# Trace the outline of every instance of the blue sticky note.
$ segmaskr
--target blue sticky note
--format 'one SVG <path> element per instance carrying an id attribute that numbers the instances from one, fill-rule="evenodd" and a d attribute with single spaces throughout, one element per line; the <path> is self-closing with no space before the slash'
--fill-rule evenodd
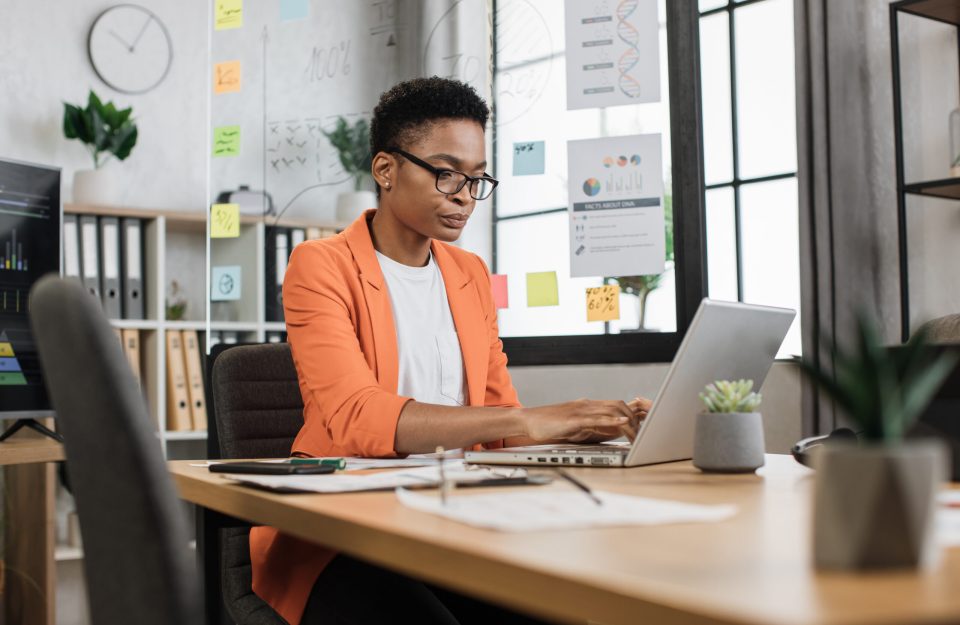
<path id="1" fill-rule="evenodd" d="M 545 168 L 545 145 L 544 141 L 535 141 L 531 142 L 517 142 L 513 144 L 513 176 L 534 175 L 539 175 L 544 174 Z"/>
<path id="2" fill-rule="evenodd" d="M 242 266 L 212 266 L 211 287 L 211 292 L 210 297 L 211 301 L 233 301 L 241 299 L 241 288 Z"/>
<path id="3" fill-rule="evenodd" d="M 280 7 L 280 17 L 281 21 L 304 19 L 308 17 L 309 11 L 309 0 L 281 0 Z"/>

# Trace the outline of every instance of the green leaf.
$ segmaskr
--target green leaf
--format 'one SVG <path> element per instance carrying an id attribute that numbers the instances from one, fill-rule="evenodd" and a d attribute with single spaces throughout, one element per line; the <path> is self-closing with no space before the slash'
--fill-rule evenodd
<path id="1" fill-rule="evenodd" d="M 117 159 L 122 161 L 126 159 L 135 145 L 138 137 L 138 131 L 136 126 L 129 124 L 122 129 L 120 133 L 114 136 L 111 151 Z"/>

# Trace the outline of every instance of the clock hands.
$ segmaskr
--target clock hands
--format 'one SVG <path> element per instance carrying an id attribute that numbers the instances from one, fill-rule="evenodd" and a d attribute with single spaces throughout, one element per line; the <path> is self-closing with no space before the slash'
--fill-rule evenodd
<path id="1" fill-rule="evenodd" d="M 153 20 L 153 16 L 151 14 L 146 20 L 141 28 L 141 29 L 130 48 L 130 52 L 134 52 L 136 46 L 139 41 L 145 32 L 148 25 Z"/>
<path id="2" fill-rule="evenodd" d="M 114 30 L 110 29 L 109 32 L 110 34 L 123 44 L 123 45 L 129 52 L 133 52 L 133 47 L 117 34 Z"/>

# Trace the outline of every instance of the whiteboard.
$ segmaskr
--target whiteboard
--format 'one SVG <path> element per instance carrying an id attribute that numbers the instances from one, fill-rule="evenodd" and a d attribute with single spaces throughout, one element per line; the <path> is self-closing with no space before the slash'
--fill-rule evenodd
<path id="1" fill-rule="evenodd" d="M 341 114 L 352 122 L 361 117 L 369 119 L 381 93 L 402 80 L 422 75 L 437 75 L 465 80 L 489 101 L 489 23 L 486 0 L 367 0 L 352 2 L 309 0 L 305 18 L 284 20 L 282 0 L 248 0 L 243 3 L 243 24 L 240 28 L 211 31 L 211 93 L 215 63 L 241 61 L 241 91 L 211 95 L 211 140 L 216 127 L 240 126 L 240 151 L 236 157 L 210 157 L 211 202 L 220 192 L 248 185 L 254 190 L 265 189 L 271 194 L 277 211 L 285 217 L 323 221 L 333 220 L 337 194 L 353 190 L 353 181 L 341 167 L 335 150 L 321 132 L 332 129 Z"/>

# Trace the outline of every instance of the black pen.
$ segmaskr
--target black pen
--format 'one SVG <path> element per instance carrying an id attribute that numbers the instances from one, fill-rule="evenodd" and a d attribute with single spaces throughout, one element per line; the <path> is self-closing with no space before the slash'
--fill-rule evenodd
<path id="1" fill-rule="evenodd" d="M 575 478 L 562 469 L 558 468 L 555 470 L 561 477 L 565 479 L 588 495 L 597 505 L 602 505 L 602 500 L 596 496 L 586 484 Z"/>

